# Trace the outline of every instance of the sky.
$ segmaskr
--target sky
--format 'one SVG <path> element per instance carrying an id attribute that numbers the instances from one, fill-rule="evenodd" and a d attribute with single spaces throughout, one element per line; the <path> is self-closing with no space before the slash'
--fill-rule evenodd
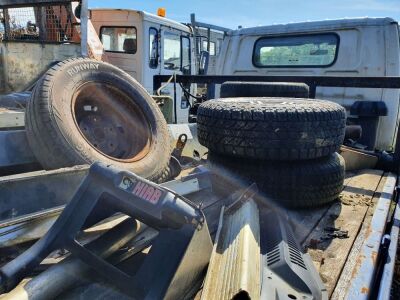
<path id="1" fill-rule="evenodd" d="M 108 0 L 89 0 L 89 6 L 92 8 L 129 8 L 139 10 L 143 10 L 152 13 L 157 13 L 157 8 L 162 7 L 166 8 L 168 18 L 181 22 L 190 22 L 190 13 L 195 13 L 198 21 L 209 23 L 234 29 L 239 26 L 248 27 L 306 21 L 359 17 L 391 17 L 400 22 L 400 0 L 230 0 L 191 0 L 116 0 L 112 1 Z"/>

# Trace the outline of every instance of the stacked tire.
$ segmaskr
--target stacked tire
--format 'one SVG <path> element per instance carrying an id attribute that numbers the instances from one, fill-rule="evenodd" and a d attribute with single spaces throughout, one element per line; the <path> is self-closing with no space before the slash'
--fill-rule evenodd
<path id="1" fill-rule="evenodd" d="M 344 108 L 336 103 L 327 101 L 296 98 L 238 97 L 240 98 L 227 98 L 207 101 L 200 106 L 198 112 L 198 136 L 200 143 L 209 149 L 208 161 L 212 170 L 225 176 L 239 178 L 247 183 L 255 182 L 264 196 L 278 204 L 290 208 L 296 208 L 317 207 L 333 201 L 337 198 L 343 187 L 345 167 L 343 158 L 337 153 L 344 138 L 346 117 Z"/>

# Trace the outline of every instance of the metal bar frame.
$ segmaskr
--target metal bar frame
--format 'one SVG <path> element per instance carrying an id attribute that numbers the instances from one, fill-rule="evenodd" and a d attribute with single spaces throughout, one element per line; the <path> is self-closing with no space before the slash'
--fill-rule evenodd
<path id="1" fill-rule="evenodd" d="M 63 4 L 80 1 L 78 0 L 0 0 L 0 9 L 5 8 L 29 7 L 33 6 L 52 5 L 54 5 Z"/>
<path id="2" fill-rule="evenodd" d="M 24 7 L 29 7 L 42 9 L 46 6 L 53 5 L 51 6 L 61 5 L 65 5 L 70 4 L 73 2 L 80 2 L 82 6 L 81 11 L 81 55 L 84 57 L 88 57 L 88 24 L 89 20 L 88 5 L 88 0 L 23 0 L 0 0 L 0 10 L 3 10 L 5 20 L 4 24 L 4 28 L 6 35 L 10 33 L 9 18 L 8 9 Z M 39 40 L 20 40 L 22 41 L 14 40 L 11 42 L 37 43 L 46 44 L 59 44 L 63 42 L 51 41 L 46 41 L 44 35 L 42 34 L 46 34 L 46 31 L 43 32 L 43 24 L 39 24 L 40 29 L 41 27 L 40 33 Z M 38 17 L 37 13 L 35 10 L 35 17 Z M 39 17 L 40 20 L 43 21 L 43 17 Z"/>
<path id="3" fill-rule="evenodd" d="M 195 54 L 197 58 L 198 53 L 200 53 L 198 46 L 197 40 L 198 34 L 196 25 L 195 14 L 191 14 L 191 24 L 193 31 L 193 39 L 195 50 Z M 198 61 L 196 58 L 196 73 L 197 71 L 199 66 L 198 65 Z"/>
<path id="4" fill-rule="evenodd" d="M 81 13 L 80 17 L 81 35 L 81 55 L 84 57 L 88 57 L 89 53 L 88 48 L 88 24 L 89 20 L 88 5 L 88 0 L 81 0 Z"/>
<path id="5" fill-rule="evenodd" d="M 202 22 L 199 22 L 195 20 L 195 14 L 192 13 L 191 16 L 191 22 L 192 26 L 194 26 L 209 29 L 217 31 L 220 31 L 226 33 L 232 31 L 232 29 L 227 28 L 220 26 L 215 25 Z"/>
<path id="6" fill-rule="evenodd" d="M 0 0 L 0 9 L 4 9 L 6 20 L 8 15 L 7 8 L 27 7 L 39 7 L 45 5 L 50 5 L 65 4 L 73 2 L 77 2 L 79 0 Z M 80 18 L 81 34 L 81 54 L 84 58 L 89 56 L 88 45 L 88 25 L 89 19 L 88 4 L 88 0 L 80 0 L 81 4 L 81 14 Z M 6 32 L 10 30 L 8 29 L 10 28 L 5 28 Z M 5 23 L 7 27 L 8 22 L 6 21 Z"/>
<path id="7" fill-rule="evenodd" d="M 314 98 L 316 89 L 318 86 L 331 87 L 347 87 L 370 88 L 381 88 L 400 89 L 400 76 L 372 77 L 356 77 L 320 76 L 263 76 L 241 75 L 176 75 L 176 81 L 183 84 L 196 83 L 208 83 L 221 84 L 227 81 L 238 81 L 261 82 L 299 82 L 308 84 L 310 87 L 310 98 Z M 154 90 L 157 90 L 163 82 L 167 82 L 170 77 L 169 75 L 155 75 L 153 79 Z"/>

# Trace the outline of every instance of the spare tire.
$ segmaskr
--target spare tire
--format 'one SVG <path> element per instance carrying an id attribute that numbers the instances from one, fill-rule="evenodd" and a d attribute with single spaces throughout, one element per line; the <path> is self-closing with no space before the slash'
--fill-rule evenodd
<path id="1" fill-rule="evenodd" d="M 208 162 L 210 167 L 213 172 L 233 181 L 239 184 L 246 184 L 256 183 L 260 191 L 265 197 L 265 199 L 270 200 L 279 205 L 289 208 L 303 208 L 318 207 L 336 200 L 343 188 L 345 172 L 345 161 L 339 154 L 335 153 L 327 157 L 314 160 L 306 161 L 283 162 L 277 161 L 264 161 L 225 157 L 211 152 L 208 155 Z"/>
<path id="2" fill-rule="evenodd" d="M 59 63 L 50 69 L 39 81 L 35 87 L 31 100 L 28 104 L 26 115 L 26 128 L 28 140 L 34 154 L 45 169 L 52 169 L 100 161 L 126 169 L 151 180 L 158 180 L 167 167 L 172 152 L 167 125 L 160 110 L 149 94 L 136 80 L 120 69 L 107 63 L 88 59 L 78 58 L 64 61 Z"/>
<path id="3" fill-rule="evenodd" d="M 303 83 L 296 83 L 274 82 L 226 82 L 221 85 L 220 96 L 221 98 L 238 97 L 277 97 L 300 98 L 309 98 L 309 86 Z"/>
<path id="4" fill-rule="evenodd" d="M 237 157 L 272 160 L 293 160 L 312 159 L 327 156 L 338 151 L 344 139 L 346 117 L 344 107 L 330 101 L 286 98 L 227 98 L 223 99 L 206 101 L 199 107 L 197 119 L 199 142 L 211 151 L 221 154 Z"/>

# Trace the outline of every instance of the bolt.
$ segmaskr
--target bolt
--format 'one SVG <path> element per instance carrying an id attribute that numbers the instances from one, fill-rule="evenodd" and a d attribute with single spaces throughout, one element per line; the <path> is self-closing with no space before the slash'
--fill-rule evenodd
<path id="1" fill-rule="evenodd" d="M 129 187 L 133 184 L 130 178 L 125 178 L 124 177 L 123 182 L 124 185 Z"/>

